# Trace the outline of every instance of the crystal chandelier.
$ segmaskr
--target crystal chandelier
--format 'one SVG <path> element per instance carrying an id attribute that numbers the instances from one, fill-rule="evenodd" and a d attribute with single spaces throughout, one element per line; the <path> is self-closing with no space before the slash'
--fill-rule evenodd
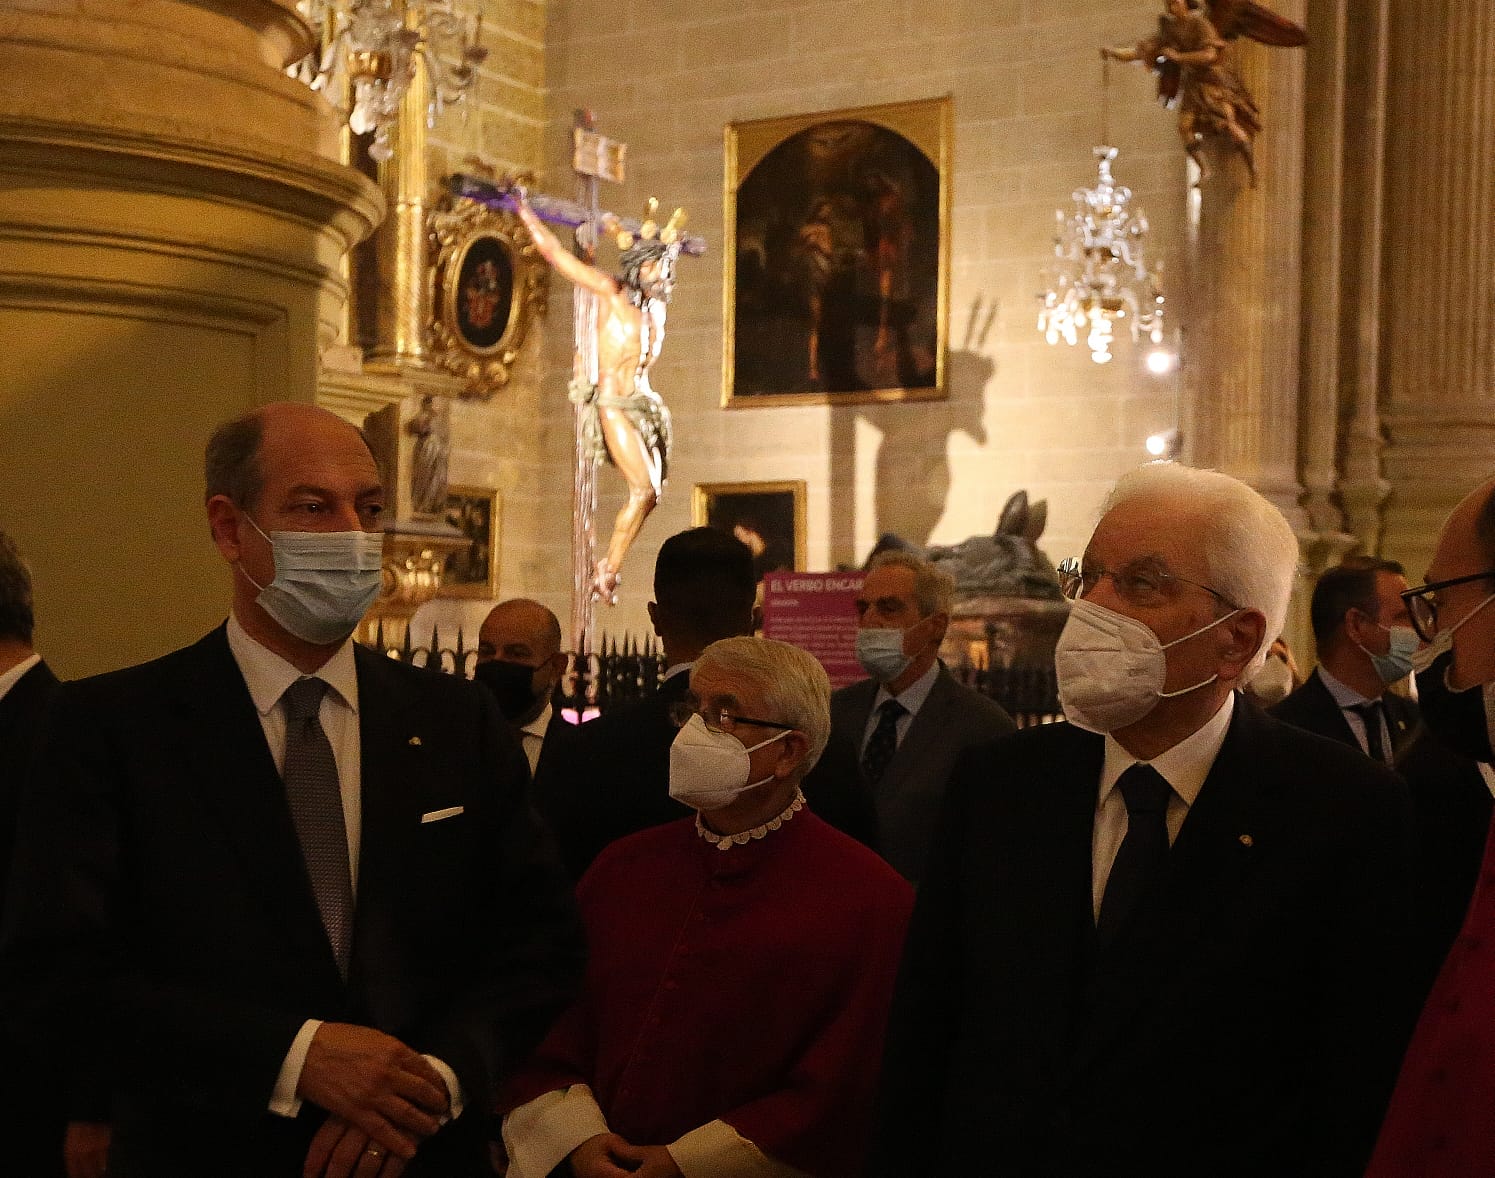
<path id="1" fill-rule="evenodd" d="M 1104 145 L 1093 148 L 1100 172 L 1095 188 L 1078 188 L 1073 194 L 1074 210 L 1067 218 L 1062 210 L 1056 210 L 1055 262 L 1045 270 L 1038 324 L 1048 343 L 1076 345 L 1083 330 L 1094 363 L 1109 363 L 1117 320 L 1125 322 L 1135 343 L 1145 331 L 1155 344 L 1162 341 L 1163 298 L 1160 280 L 1161 267 L 1149 268 L 1145 257 L 1146 218 L 1140 207 L 1133 206 L 1131 189 L 1116 184 L 1110 169 L 1118 149 Z"/>
<path id="2" fill-rule="evenodd" d="M 459 11 L 452 0 L 429 0 L 422 4 L 400 0 L 298 0 L 297 8 L 318 33 L 318 48 L 289 71 L 345 111 L 350 129 L 357 134 L 375 133 L 368 155 L 380 163 L 390 157 L 389 130 L 398 118 L 401 103 L 422 62 L 430 82 L 426 116 L 429 126 L 447 105 L 458 103 L 477 81 L 477 69 L 489 52 L 478 44 L 482 16 Z"/>

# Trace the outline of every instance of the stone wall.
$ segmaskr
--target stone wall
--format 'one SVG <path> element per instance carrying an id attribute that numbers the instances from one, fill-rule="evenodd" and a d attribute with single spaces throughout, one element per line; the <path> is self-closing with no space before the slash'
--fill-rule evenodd
<path id="1" fill-rule="evenodd" d="M 1035 0 L 968 0 L 935 5 L 906 0 L 843 3 L 577 0 L 547 6 L 548 187 L 569 192 L 569 112 L 591 106 L 604 132 L 629 143 L 629 182 L 604 194 L 609 206 L 631 212 L 651 194 L 690 211 L 692 228 L 712 244 L 705 259 L 683 259 L 656 381 L 676 416 L 676 451 L 670 486 L 626 564 L 620 605 L 599 615 L 600 628 L 646 632 L 652 563 L 660 541 L 690 524 L 691 487 L 697 483 L 802 479 L 808 490 L 808 564 L 812 569 L 860 561 L 884 530 L 921 542 L 949 542 L 992 529 L 1004 500 L 1019 487 L 1050 502 L 1044 548 L 1056 559 L 1082 547 L 1105 489 L 1121 472 L 1146 459 L 1145 436 L 1173 424 L 1176 376 L 1152 377 L 1128 341 L 1106 368 L 1093 365 L 1084 348 L 1048 347 L 1035 329 L 1039 273 L 1049 254 L 1055 209 L 1096 175 L 1090 149 L 1101 136 L 1100 44 L 1131 43 L 1150 28 L 1159 10 L 1151 0 L 1040 3 Z M 949 394 L 945 401 L 829 407 L 722 409 L 723 128 L 730 122 L 947 95 L 955 105 Z M 1170 295 L 1182 291 L 1186 187 L 1172 116 L 1154 101 L 1152 79 L 1139 67 L 1113 67 L 1109 135 L 1120 149 L 1117 178 L 1134 189 L 1153 226 L 1153 246 L 1167 262 Z M 570 355 L 570 298 L 557 282 L 545 343 L 539 459 L 553 493 L 541 502 L 523 585 L 563 615 L 568 598 L 569 421 L 564 394 Z M 621 479 L 605 467 L 598 524 L 604 535 L 621 500 Z M 987 338 L 967 341 L 967 323 L 996 308 Z"/>

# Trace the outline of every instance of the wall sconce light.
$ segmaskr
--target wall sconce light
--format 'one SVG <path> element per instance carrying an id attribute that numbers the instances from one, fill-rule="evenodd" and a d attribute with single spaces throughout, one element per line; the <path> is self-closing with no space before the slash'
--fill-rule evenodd
<path id="1" fill-rule="evenodd" d="M 1149 455 L 1157 459 L 1166 460 L 1174 460 L 1181 450 L 1182 440 L 1181 432 L 1175 427 L 1151 435 L 1146 439 L 1145 447 Z"/>

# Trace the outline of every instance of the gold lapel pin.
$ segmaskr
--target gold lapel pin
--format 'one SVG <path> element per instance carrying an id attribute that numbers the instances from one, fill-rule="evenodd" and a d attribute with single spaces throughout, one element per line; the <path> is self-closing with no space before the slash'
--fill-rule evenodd
<path id="1" fill-rule="evenodd" d="M 408 741 L 410 746 L 420 747 L 422 744 L 422 739 L 418 736 L 411 736 Z"/>
<path id="2" fill-rule="evenodd" d="M 1248 848 L 1254 846 L 1254 840 L 1252 836 L 1248 834 L 1242 834 L 1237 837 L 1241 845 Z"/>

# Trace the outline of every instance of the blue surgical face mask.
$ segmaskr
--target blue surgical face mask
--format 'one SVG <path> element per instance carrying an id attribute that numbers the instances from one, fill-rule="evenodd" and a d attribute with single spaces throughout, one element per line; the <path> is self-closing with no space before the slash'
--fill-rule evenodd
<path id="1" fill-rule="evenodd" d="M 378 596 L 381 589 L 383 533 L 362 531 L 320 532 L 278 531 L 267 534 L 246 514 L 244 518 L 271 544 L 276 577 L 263 587 L 239 565 L 239 571 L 260 591 L 256 601 L 272 619 L 291 635 L 316 645 L 330 645 L 348 638 Z"/>
<path id="2" fill-rule="evenodd" d="M 1392 627 L 1380 626 L 1388 631 L 1389 637 L 1388 651 L 1384 654 L 1376 654 L 1360 644 L 1356 644 L 1368 657 L 1381 680 L 1389 686 L 1410 674 L 1414 668 L 1414 657 L 1422 644 L 1414 630 L 1408 627 Z"/>
<path id="3" fill-rule="evenodd" d="M 905 631 L 897 628 L 862 628 L 856 632 L 855 652 L 857 660 L 869 676 L 881 683 L 888 683 L 898 678 L 912 663 L 912 656 L 904 654 L 903 645 Z"/>

